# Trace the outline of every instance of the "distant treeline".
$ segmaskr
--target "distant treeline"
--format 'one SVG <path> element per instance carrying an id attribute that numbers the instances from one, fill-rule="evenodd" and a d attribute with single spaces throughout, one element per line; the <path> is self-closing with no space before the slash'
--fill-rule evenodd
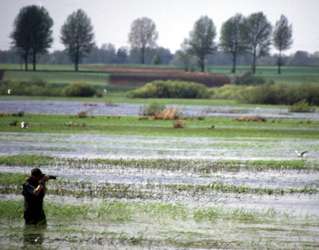
<path id="1" fill-rule="evenodd" d="M 8 51 L 0 51 L 0 63 L 23 63 L 26 71 L 31 63 L 35 72 L 37 63 L 56 64 L 66 64 L 73 63 L 75 72 L 79 70 L 79 64 L 83 63 L 90 64 L 152 64 L 157 65 L 171 63 L 182 67 L 187 71 L 206 71 L 206 65 L 232 65 L 231 72 L 236 74 L 236 66 L 240 64 L 251 65 L 251 71 L 255 75 L 257 65 L 278 65 L 278 74 L 281 74 L 282 65 L 319 65 L 319 51 L 312 55 L 304 51 L 297 51 L 294 55 L 286 56 L 285 51 L 289 50 L 293 43 L 293 28 L 287 17 L 281 15 L 274 25 L 269 21 L 263 12 L 252 13 L 246 16 L 239 14 L 230 17 L 222 23 L 219 41 L 216 40 L 217 29 L 212 18 L 208 16 L 201 16 L 194 24 L 193 28 L 183 41 L 179 50 L 174 54 L 168 49 L 164 48 L 157 44 L 159 34 L 154 21 L 147 17 L 141 17 L 133 20 L 128 36 L 129 48 L 123 47 L 116 49 L 114 45 L 108 44 L 98 47 L 95 42 L 94 28 L 88 15 L 81 9 L 76 10 L 66 17 L 65 21 L 60 30 L 60 41 L 66 48 L 62 51 L 48 52 L 53 42 L 53 28 L 54 22 L 49 13 L 43 6 L 30 5 L 21 8 L 14 21 L 13 30 L 10 35 L 13 47 Z M 270 55 L 271 47 L 275 48 L 276 54 Z"/>
<path id="2" fill-rule="evenodd" d="M 85 59 L 83 57 L 83 63 L 88 64 L 140 64 L 140 53 L 138 49 L 130 49 L 126 47 L 121 47 L 117 49 L 113 44 L 105 44 L 100 47 L 94 47 Z M 156 64 L 166 65 L 171 64 L 178 64 L 174 53 L 167 48 L 159 47 L 157 48 L 147 48 L 145 55 L 145 64 L 153 65 Z M 304 51 L 298 51 L 293 54 L 283 57 L 284 64 L 290 66 L 319 66 L 319 52 L 311 53 Z M 55 51 L 38 56 L 38 62 L 42 64 L 68 64 L 72 63 L 66 50 L 55 50 Z M 218 50 L 213 55 L 209 55 L 206 62 L 210 65 L 232 65 L 232 58 L 230 54 Z M 24 62 L 14 48 L 9 50 L 0 50 L 0 64 L 21 64 Z M 262 57 L 259 61 L 259 65 L 276 65 L 277 61 L 277 57 L 275 54 Z M 250 55 L 240 55 L 238 59 L 238 65 L 249 65 L 251 61 Z"/>

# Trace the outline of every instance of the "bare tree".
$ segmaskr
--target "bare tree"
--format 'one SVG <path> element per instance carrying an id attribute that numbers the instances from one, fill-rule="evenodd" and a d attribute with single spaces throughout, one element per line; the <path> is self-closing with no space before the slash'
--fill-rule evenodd
<path id="1" fill-rule="evenodd" d="M 268 21 L 265 15 L 261 12 L 257 12 L 252 14 L 246 18 L 243 32 L 244 40 L 247 46 L 247 50 L 252 56 L 252 61 L 251 65 L 252 71 L 255 75 L 256 69 L 257 58 L 268 54 L 270 49 L 271 41 L 272 26 Z"/>
<path id="2" fill-rule="evenodd" d="M 144 64 L 145 62 L 145 52 L 146 48 L 151 48 L 156 46 L 156 41 L 158 37 L 158 33 L 156 30 L 156 26 L 152 19 L 145 17 L 144 17 L 134 20 L 131 26 L 131 30 L 129 34 L 129 42 L 131 45 L 132 49 L 140 49 L 141 55 L 141 63 Z"/>
<path id="3" fill-rule="evenodd" d="M 198 64 L 200 67 L 202 72 L 206 71 L 205 70 L 205 64 L 206 56 L 213 53 L 216 49 L 216 47 L 214 41 L 216 34 L 216 29 L 214 24 L 212 20 L 207 16 L 203 16 L 195 22 L 194 27 L 190 34 L 190 38 L 188 41 L 190 48 L 190 52 L 198 58 Z"/>
<path id="4" fill-rule="evenodd" d="M 69 54 L 71 61 L 74 63 L 75 71 L 78 71 L 79 67 L 79 62 L 80 64 L 82 58 L 88 54 L 94 46 L 94 40 L 93 42 L 94 37 L 93 28 L 90 19 L 83 10 L 79 9 L 68 16 L 68 17 L 61 30 L 61 41 L 65 46 Z"/>
<path id="5" fill-rule="evenodd" d="M 280 19 L 276 22 L 273 34 L 273 42 L 274 46 L 279 52 L 277 61 L 278 69 L 278 74 L 281 74 L 281 66 L 283 65 L 282 58 L 282 51 L 284 51 L 290 48 L 293 42 L 292 35 L 292 25 L 290 24 L 289 23 L 287 18 L 283 15 L 281 15 Z"/>
<path id="6" fill-rule="evenodd" d="M 236 68 L 237 60 L 238 55 L 244 52 L 245 52 L 246 48 L 245 44 L 243 41 L 243 39 L 244 17 L 240 14 L 236 14 L 236 15 L 230 18 L 225 22 L 223 23 L 221 31 L 220 43 L 220 47 L 222 48 L 225 53 L 230 53 L 232 56 L 232 68 L 231 72 L 234 73 L 236 72 Z"/>

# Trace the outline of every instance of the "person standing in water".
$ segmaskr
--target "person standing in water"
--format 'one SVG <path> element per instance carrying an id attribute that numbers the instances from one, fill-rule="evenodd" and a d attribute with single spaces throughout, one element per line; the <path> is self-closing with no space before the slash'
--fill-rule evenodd
<path id="1" fill-rule="evenodd" d="M 43 208 L 43 201 L 45 196 L 46 190 L 45 183 L 50 179 L 56 179 L 56 176 L 48 176 L 43 174 L 39 168 L 33 168 L 31 171 L 31 176 L 27 178 L 26 182 L 23 185 L 23 189 L 22 194 L 24 197 L 24 219 L 26 225 L 46 225 L 46 217 Z"/>

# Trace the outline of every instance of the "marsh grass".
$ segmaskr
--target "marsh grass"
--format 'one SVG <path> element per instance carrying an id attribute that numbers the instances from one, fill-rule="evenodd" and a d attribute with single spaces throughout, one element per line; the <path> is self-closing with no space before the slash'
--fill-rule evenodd
<path id="1" fill-rule="evenodd" d="M 4 173 L 0 172 L 0 184 L 3 185 L 22 185 L 26 179 L 27 177 L 27 175 L 23 174 Z"/>
<path id="2" fill-rule="evenodd" d="M 295 160 L 220 160 L 216 161 L 208 160 L 187 160 L 165 159 L 143 159 L 139 160 L 129 159 L 90 159 L 60 158 L 55 158 L 50 156 L 40 155 L 29 155 L 19 154 L 17 155 L 6 155 L 0 156 L 0 165 L 13 166 L 62 166 L 70 168 L 105 168 L 109 166 L 114 166 L 127 168 L 146 169 L 153 169 L 177 171 L 183 171 L 206 174 L 218 171 L 229 171 L 252 170 L 258 171 L 271 170 L 319 170 L 319 163 L 315 161 Z"/>
<path id="3" fill-rule="evenodd" d="M 168 222 L 172 220 L 179 221 L 194 221 L 197 223 L 212 223 L 217 220 L 234 221 L 239 221 L 255 223 L 266 223 L 272 221 L 291 221 L 295 216 L 277 212 L 271 210 L 264 210 L 256 211 L 244 209 L 238 209 L 226 208 L 222 206 L 215 206 L 204 208 L 191 208 L 181 204 L 172 204 L 160 202 L 153 203 L 116 201 L 106 201 L 102 203 L 89 205 L 87 204 L 72 205 L 68 204 L 63 204 L 51 202 L 45 202 L 45 210 L 49 220 L 62 221 L 66 222 L 73 221 L 81 221 L 82 224 L 88 221 L 100 223 L 100 222 L 125 223 L 135 221 L 146 221 L 155 223 L 160 222 Z M 0 220 L 22 220 L 23 202 L 14 200 L 0 200 Z M 304 223 L 313 221 L 316 218 L 312 217 L 303 217 L 298 219 Z"/>
<path id="4" fill-rule="evenodd" d="M 23 155 L 20 154 L 16 155 L 5 155 L 0 156 L 0 165 L 13 166 L 40 166 L 49 165 L 54 163 L 54 157 L 47 156 L 41 155 Z"/>
<path id="5" fill-rule="evenodd" d="M 49 182 L 47 186 L 49 194 L 63 195 L 61 196 L 69 195 L 77 197 L 88 197 L 111 198 L 142 199 L 160 199 L 169 192 L 173 194 L 184 192 L 194 195 L 201 195 L 208 194 L 212 192 L 243 194 L 268 195 L 302 194 L 315 194 L 319 192 L 317 187 L 309 185 L 299 188 L 278 188 L 256 187 L 241 185 L 235 185 L 218 182 L 206 185 L 182 184 L 153 184 L 149 183 L 145 184 L 131 184 L 109 183 L 101 183 L 97 185 L 93 183 L 85 181 L 72 181 L 61 178 L 54 182 Z M 19 193 L 21 190 L 21 185 L 25 179 L 26 176 L 22 174 L 12 173 L 0 173 L 0 193 Z"/>

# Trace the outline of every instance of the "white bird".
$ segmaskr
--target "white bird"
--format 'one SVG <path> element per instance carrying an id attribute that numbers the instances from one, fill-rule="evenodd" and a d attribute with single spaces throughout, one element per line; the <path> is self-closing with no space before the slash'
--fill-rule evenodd
<path id="1" fill-rule="evenodd" d="M 22 129 L 27 128 L 28 128 L 28 123 L 24 121 L 23 120 L 20 124 L 20 126 Z"/>
<path id="2" fill-rule="evenodd" d="M 7 91 L 8 95 L 11 95 L 11 89 L 8 89 Z"/>
<path id="3" fill-rule="evenodd" d="M 307 151 L 298 152 L 296 149 L 295 152 L 296 153 L 298 157 L 302 158 L 309 152 Z"/>

